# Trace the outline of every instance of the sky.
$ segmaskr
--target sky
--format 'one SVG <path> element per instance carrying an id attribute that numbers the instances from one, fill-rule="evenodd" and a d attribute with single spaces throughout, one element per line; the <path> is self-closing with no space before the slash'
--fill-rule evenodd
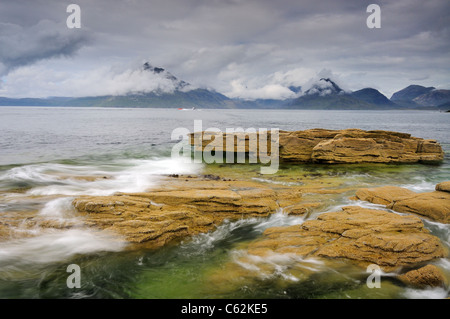
<path id="1" fill-rule="evenodd" d="M 165 91 L 174 90 L 167 79 L 141 70 L 144 62 L 164 68 L 177 77 L 197 87 L 213 89 L 230 97 L 249 99 L 265 98 L 286 99 L 295 95 L 288 86 L 302 86 L 303 92 L 321 77 L 329 77 L 345 90 L 356 90 L 371 86 L 389 97 L 395 92 L 411 84 L 450 89 L 450 1 L 446 0 L 326 0 L 305 1 L 301 0 L 93 0 L 14 0 L 0 0 L 0 96 L 13 97 L 84 96 L 124 94 L 136 91 L 149 92 L 157 89 Z M 365 12 L 370 3 L 378 4 L 381 10 L 381 28 L 368 28 L 366 21 L 371 13 Z M 67 6 L 72 3 L 79 5 L 81 28 L 68 28 L 66 21 L 72 12 L 67 13 Z"/>

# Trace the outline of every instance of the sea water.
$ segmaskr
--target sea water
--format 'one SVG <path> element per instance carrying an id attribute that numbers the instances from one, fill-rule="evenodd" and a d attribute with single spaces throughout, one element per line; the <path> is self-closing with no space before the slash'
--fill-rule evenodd
<path id="1" fill-rule="evenodd" d="M 405 187 L 417 192 L 432 191 L 436 183 L 450 179 L 450 114 L 429 111 L 306 111 L 284 110 L 205 110 L 181 112 L 175 109 L 0 107 L 0 222 L 15 220 L 10 227 L 17 235 L 0 241 L 0 298 L 430 298 L 445 298 L 449 293 L 442 289 L 423 290 L 404 288 L 387 275 L 383 277 L 383 290 L 367 289 L 364 280 L 368 275 L 347 265 L 328 266 L 316 260 L 295 260 L 311 276 L 302 279 L 301 271 L 293 272 L 288 267 L 290 256 L 277 256 L 240 266 L 253 269 L 256 279 L 237 284 L 220 273 L 225 264 L 238 263 L 247 243 L 259 237 L 268 227 L 301 224 L 305 217 L 294 217 L 278 212 L 267 218 L 256 218 L 225 223 L 213 231 L 155 251 L 129 250 L 126 242 L 97 230 L 76 226 L 80 219 L 70 202 L 79 195 L 110 195 L 116 192 L 140 192 L 159 186 L 162 175 L 216 173 L 231 176 L 245 176 L 258 182 L 291 185 L 302 182 L 285 181 L 281 176 L 302 176 L 306 173 L 339 178 L 342 187 L 367 187 L 389 185 Z M 223 131 L 227 128 L 278 128 L 282 130 L 302 130 L 314 128 L 339 129 L 352 128 L 406 132 L 421 138 L 437 139 L 447 153 L 442 165 L 283 165 L 275 177 L 255 175 L 255 167 L 247 165 L 229 165 L 224 167 L 191 163 L 170 156 L 172 147 L 177 141 L 170 140 L 172 131 L 180 126 L 193 131 L 194 120 L 202 120 L 204 129 L 215 127 Z M 340 207 L 354 204 L 375 208 L 380 206 L 362 202 L 352 202 L 347 198 L 353 194 L 343 193 L 327 197 L 322 207 L 308 218 L 327 211 L 338 211 Z M 82 270 L 82 288 L 67 289 L 68 264 L 79 264 Z M 450 226 L 425 220 L 425 226 L 448 246 L 450 241 Z M 62 227 L 51 228 L 41 227 L 39 223 L 25 228 L 31 216 L 43 223 L 50 221 Z M 435 262 L 450 273 L 448 258 Z M 260 263 L 271 264 L 270 272 L 261 268 Z M 65 228 L 66 222 L 76 227 Z"/>

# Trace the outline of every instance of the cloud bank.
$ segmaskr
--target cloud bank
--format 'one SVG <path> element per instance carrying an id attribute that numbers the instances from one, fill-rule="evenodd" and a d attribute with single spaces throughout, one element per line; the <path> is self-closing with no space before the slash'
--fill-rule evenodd
<path id="1" fill-rule="evenodd" d="M 75 74 L 68 72 L 61 72 L 49 71 L 42 65 L 35 65 L 20 68 L 10 72 L 8 79 L 0 89 L 0 96 L 4 93 L 8 92 L 11 97 L 21 97 L 26 90 L 29 97 L 35 97 L 44 98 L 50 96 L 54 96 L 54 92 L 58 92 L 58 96 L 75 97 L 90 96 L 123 95 L 136 93 L 140 94 L 153 92 L 158 94 L 163 93 L 171 93 L 179 88 L 179 81 L 166 77 L 166 73 L 156 74 L 143 69 L 141 64 L 134 64 L 125 69 L 124 66 L 108 67 L 101 67 Z M 181 89 L 185 91 L 196 88 L 190 85 Z"/>

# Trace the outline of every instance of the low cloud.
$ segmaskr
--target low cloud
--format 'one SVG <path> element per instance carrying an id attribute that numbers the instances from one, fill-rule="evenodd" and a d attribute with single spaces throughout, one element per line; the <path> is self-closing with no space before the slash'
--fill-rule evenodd
<path id="1" fill-rule="evenodd" d="M 281 100 L 299 97 L 309 90 L 308 94 L 313 94 L 318 93 L 322 95 L 326 95 L 334 92 L 333 85 L 329 82 L 321 80 L 323 78 L 329 78 L 345 91 L 350 91 L 340 75 L 328 69 L 323 69 L 318 72 L 308 68 L 297 68 L 283 72 L 276 72 L 264 77 L 244 78 L 230 81 L 230 85 L 231 89 L 226 93 L 227 97 L 240 98 L 247 100 L 264 99 L 274 99 Z M 301 90 L 297 89 L 301 86 Z"/>
<path id="2" fill-rule="evenodd" d="M 42 97 L 55 96 L 54 92 L 58 92 L 57 96 L 77 97 L 88 96 L 121 95 L 132 93 L 147 93 L 151 92 L 162 93 L 170 93 L 178 89 L 179 81 L 167 77 L 166 73 L 157 74 L 143 69 L 141 65 L 132 65 L 127 68 L 119 67 L 99 67 L 95 69 L 78 73 L 51 71 L 40 65 L 32 65 L 23 67 L 10 72 L 5 81 L 0 89 L 0 96 L 7 92 L 10 97 L 22 97 L 25 90 L 28 97 Z M 190 85 L 182 88 L 183 92 L 196 87 Z"/>
<path id="3" fill-rule="evenodd" d="M 341 75 L 329 69 L 322 69 L 304 83 L 303 88 L 303 92 L 309 91 L 308 94 L 313 94 L 318 93 L 323 96 L 334 92 L 333 85 L 329 82 L 320 79 L 329 79 L 339 86 L 342 90 L 348 92 L 352 90 L 347 86 L 346 81 L 343 80 Z"/>
<path id="4" fill-rule="evenodd" d="M 295 97 L 296 94 L 288 88 L 278 84 L 269 84 L 262 87 L 256 88 L 250 88 L 250 89 L 237 80 L 231 82 L 232 90 L 227 96 L 234 98 L 241 98 L 246 100 L 265 99 L 274 99 L 281 100 Z"/>

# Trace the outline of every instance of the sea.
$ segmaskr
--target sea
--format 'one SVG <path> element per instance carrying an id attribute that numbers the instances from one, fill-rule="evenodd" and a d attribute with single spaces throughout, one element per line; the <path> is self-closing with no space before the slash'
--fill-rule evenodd
<path id="1" fill-rule="evenodd" d="M 437 140 L 446 153 L 443 163 L 436 165 L 409 164 L 397 165 L 282 165 L 277 175 L 291 174 L 308 171 L 320 174 L 332 173 L 340 178 L 346 187 L 369 187 L 396 185 L 420 192 L 432 191 L 437 183 L 450 180 L 450 113 L 431 111 L 241 110 L 232 109 L 222 110 L 203 109 L 191 110 L 135 108 L 49 107 L 0 107 L 0 298 L 83 298 L 178 299 L 205 298 L 334 299 L 381 298 L 386 299 L 449 298 L 449 291 L 443 288 L 413 289 L 398 282 L 393 274 L 383 274 L 380 289 L 369 289 L 366 283 L 367 272 L 349 267 L 334 268 L 316 262 L 308 265 L 310 275 L 299 279 L 282 260 L 268 260 L 276 271 L 268 274 L 255 267 L 252 280 L 233 280 L 228 273 L 221 273 L 243 253 L 245 244 L 261 237 L 264 230 L 270 227 L 301 224 L 306 218 L 289 216 L 280 211 L 268 217 L 226 222 L 212 231 L 157 250 L 131 249 L 126 241 L 114 239 L 92 228 L 51 228 L 28 224 L 33 215 L 47 221 L 73 222 L 79 219 L 71 203 L 74 198 L 83 195 L 109 195 L 119 192 L 145 192 L 163 183 L 162 176 L 170 174 L 193 174 L 216 173 L 242 174 L 262 183 L 273 183 L 277 180 L 254 175 L 254 166 L 245 164 L 227 167 L 225 171 L 218 166 L 186 161 L 183 157 L 172 156 L 173 146 L 181 142 L 176 129 L 193 132 L 200 122 L 203 130 L 214 128 L 225 132 L 227 128 L 266 130 L 346 129 L 383 130 L 402 132 L 418 137 Z M 349 205 L 349 194 L 344 192 L 326 199 L 324 207 L 307 218 L 315 218 L 318 214 Z M 425 227 L 450 248 L 450 225 L 424 220 Z M 67 266 L 79 265 L 81 272 L 81 288 L 69 288 Z M 433 262 L 450 274 L 450 259 L 443 258 Z M 366 203 L 356 202 L 360 206 L 375 207 Z M 8 236 L 8 230 L 14 230 L 15 235 Z"/>

